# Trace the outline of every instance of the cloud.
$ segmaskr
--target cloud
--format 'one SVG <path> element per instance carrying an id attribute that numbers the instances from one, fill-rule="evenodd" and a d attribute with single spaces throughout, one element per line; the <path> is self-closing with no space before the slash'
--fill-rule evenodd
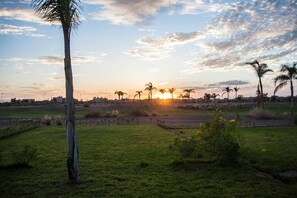
<path id="1" fill-rule="evenodd" d="M 130 55 L 130 56 L 139 57 L 145 60 L 159 60 L 168 57 L 169 53 L 173 51 L 174 50 L 174 46 L 187 44 L 188 43 L 192 42 L 201 38 L 204 36 L 201 32 L 193 32 L 189 33 L 171 33 L 159 38 L 143 37 L 139 39 L 136 41 L 140 46 L 141 47 L 136 47 L 130 50 L 128 50 L 123 53 Z"/>
<path id="2" fill-rule="evenodd" d="M 21 21 L 32 22 L 44 25 L 49 25 L 52 23 L 46 22 L 40 17 L 36 14 L 35 13 L 33 9 L 23 8 L 9 8 L 11 9 L 4 8 L 0 8 L 0 17 L 1 17 L 8 20 L 17 20 Z"/>
<path id="3" fill-rule="evenodd" d="M 34 33 L 35 31 L 36 33 L 37 29 L 31 26 L 17 26 L 5 24 L 0 24 L 0 35 L 22 35 L 34 37 L 43 37 L 46 35 L 42 34 L 38 34 Z"/>
<path id="4" fill-rule="evenodd" d="M 244 62 L 256 59 L 271 64 L 281 61 L 297 58 L 296 54 L 297 36 L 297 26 L 296 22 L 297 14 L 297 7 L 296 0 L 280 1 L 282 0 L 270 1 L 265 1 L 255 0 L 250 2 L 245 1 L 229 5 L 227 9 L 214 20 L 213 24 L 209 25 L 204 31 L 207 39 L 199 40 L 199 46 L 203 54 L 198 55 L 192 62 L 193 66 L 201 70 L 206 69 L 229 69 L 238 66 L 242 66 Z"/>
<path id="5" fill-rule="evenodd" d="M 209 84 L 206 86 L 211 87 L 215 87 L 223 85 L 230 86 L 245 85 L 251 83 L 247 81 L 237 80 L 229 80 L 227 81 L 219 82 L 217 83 Z"/>
<path id="6" fill-rule="evenodd" d="M 114 24 L 123 25 L 132 25 L 136 24 L 141 23 L 146 20 L 155 15 L 161 10 L 173 5 L 177 1 L 171 0 L 160 0 L 156 1 L 140 0 L 85 0 L 85 3 L 96 5 L 100 6 L 100 11 L 95 13 L 91 14 L 93 19 L 98 20 L 106 20 L 110 21 Z"/>

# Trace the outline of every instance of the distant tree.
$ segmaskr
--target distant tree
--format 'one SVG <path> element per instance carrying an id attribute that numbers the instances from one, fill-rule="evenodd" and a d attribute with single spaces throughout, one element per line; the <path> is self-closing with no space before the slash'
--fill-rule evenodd
<path id="1" fill-rule="evenodd" d="M 189 94 L 186 93 L 185 95 L 181 94 L 177 97 L 180 99 L 185 99 L 185 98 L 189 99 L 190 95 L 189 97 Z"/>
<path id="2" fill-rule="evenodd" d="M 191 98 L 190 95 L 191 93 L 195 93 L 194 89 L 184 89 L 183 92 L 187 93 L 185 95 L 189 97 L 187 98 Z"/>
<path id="3" fill-rule="evenodd" d="M 142 92 L 143 91 L 136 91 L 136 93 L 134 97 L 134 99 L 137 95 L 139 99 L 140 100 Z"/>
<path id="4" fill-rule="evenodd" d="M 126 94 L 128 94 L 121 91 L 115 91 L 115 93 L 113 93 L 118 95 L 118 100 L 120 100 L 124 98 L 122 97 Z"/>
<path id="5" fill-rule="evenodd" d="M 222 93 L 223 91 L 222 96 L 226 93 L 227 93 L 227 97 L 229 101 L 229 93 L 234 90 L 229 87 L 227 87 L 222 90 Z"/>
<path id="6" fill-rule="evenodd" d="M 164 98 L 164 93 L 166 93 L 166 90 L 164 89 L 159 89 L 159 91 L 162 95 L 162 98 Z"/>
<path id="7" fill-rule="evenodd" d="M 173 100 L 173 94 L 176 89 L 174 88 L 169 88 L 168 91 L 171 95 L 172 97 Z"/>
<path id="8" fill-rule="evenodd" d="M 156 86 L 155 88 L 151 82 L 150 82 L 146 84 L 145 83 L 145 88 L 146 86 L 145 91 L 148 91 L 148 99 L 152 99 L 153 91 L 154 90 L 156 90 Z"/>
<path id="9" fill-rule="evenodd" d="M 211 93 L 211 98 L 213 98 L 215 100 L 217 96 L 220 96 L 220 94 L 213 93 L 212 95 Z"/>
<path id="10" fill-rule="evenodd" d="M 288 84 L 288 82 L 290 82 L 291 98 L 290 96 L 291 106 L 291 114 L 294 115 L 293 101 L 294 95 L 294 91 L 293 80 L 296 79 L 297 79 L 297 70 L 296 65 L 297 67 L 297 63 L 292 63 L 294 64 L 290 67 L 289 65 L 282 65 L 280 71 L 283 73 L 279 75 L 274 79 L 275 85 L 279 82 L 279 83 L 276 87 L 274 91 L 274 94 L 279 90 Z"/>
<path id="11" fill-rule="evenodd" d="M 235 92 L 235 99 L 237 99 L 237 92 L 238 92 L 240 88 L 236 86 L 236 87 L 233 88 Z"/>
<path id="12" fill-rule="evenodd" d="M 64 42 L 64 52 L 65 56 L 64 61 L 64 67 L 66 83 L 66 98 L 67 118 L 66 125 L 68 148 L 68 154 L 67 163 L 69 180 L 73 183 L 77 183 L 79 179 L 78 166 L 78 146 L 76 133 L 75 120 L 75 113 L 73 93 L 73 81 L 71 61 L 70 45 L 70 41 L 71 31 L 79 26 L 80 20 L 80 10 L 82 10 L 82 6 L 79 0 L 32 0 L 32 6 L 36 13 L 40 15 L 45 21 L 53 23 L 57 22 L 61 24 L 61 29 L 63 30 Z"/>
<path id="13" fill-rule="evenodd" d="M 268 70 L 268 65 L 264 63 L 261 64 L 256 60 L 252 62 L 249 62 L 245 63 L 251 65 L 254 70 L 255 71 L 259 81 L 260 93 L 260 100 L 259 105 L 260 105 L 263 110 L 264 108 L 264 98 L 263 89 L 262 80 L 261 80 L 264 75 L 268 72 L 273 72 L 273 70 L 269 69 Z"/>
<path id="14" fill-rule="evenodd" d="M 205 93 L 204 93 L 204 100 L 209 103 L 210 99 L 211 101 L 212 95 L 213 94 Z"/>

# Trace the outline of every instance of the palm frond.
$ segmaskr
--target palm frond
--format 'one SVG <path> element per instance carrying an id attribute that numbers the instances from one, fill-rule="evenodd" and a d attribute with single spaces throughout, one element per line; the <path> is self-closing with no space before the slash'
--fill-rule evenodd
<path id="1" fill-rule="evenodd" d="M 290 80 L 290 77 L 284 74 L 282 74 L 278 76 L 274 79 L 275 86 L 278 81 L 282 83 L 286 81 Z"/>
<path id="2" fill-rule="evenodd" d="M 277 91 L 285 86 L 286 86 L 288 81 L 286 81 L 281 83 L 277 86 L 276 87 L 274 91 L 274 95 L 275 95 Z"/>

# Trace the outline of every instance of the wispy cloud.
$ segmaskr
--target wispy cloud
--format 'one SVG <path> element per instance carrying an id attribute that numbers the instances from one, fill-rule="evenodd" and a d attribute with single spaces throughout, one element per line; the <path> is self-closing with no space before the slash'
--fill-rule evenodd
<path id="1" fill-rule="evenodd" d="M 204 35 L 200 32 L 193 32 L 189 33 L 171 33 L 159 38 L 143 37 L 137 40 L 137 42 L 140 46 L 141 47 L 136 47 L 130 50 L 128 50 L 124 53 L 130 55 L 130 56 L 139 57 L 145 60 L 157 60 L 162 59 L 168 57 L 170 52 L 173 51 L 175 46 L 179 45 L 183 45 L 197 40 L 203 37 Z"/>
<path id="2" fill-rule="evenodd" d="M 11 20 L 17 20 L 21 21 L 32 22 L 44 25 L 50 25 L 51 23 L 45 21 L 35 13 L 33 9 L 25 8 L 0 8 L 0 17 L 3 17 L 4 19 Z"/>
<path id="3" fill-rule="evenodd" d="M 224 85 L 229 86 L 233 86 L 242 85 L 246 85 L 250 83 L 251 82 L 239 80 L 227 80 L 229 81 L 225 81 L 216 83 L 209 84 L 206 86 L 211 87 L 226 86 Z"/>
<path id="4" fill-rule="evenodd" d="M 37 29 L 31 26 L 17 26 L 5 24 L 0 24 L 0 35 L 22 35 L 34 37 L 43 37 L 46 35 L 42 34 L 36 34 Z"/>

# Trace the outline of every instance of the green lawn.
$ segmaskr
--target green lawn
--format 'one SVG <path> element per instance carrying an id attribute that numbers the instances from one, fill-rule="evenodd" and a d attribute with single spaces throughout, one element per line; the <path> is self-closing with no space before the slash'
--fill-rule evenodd
<path id="1" fill-rule="evenodd" d="M 246 147 L 243 153 L 243 162 L 237 167 L 220 167 L 216 165 L 208 164 L 189 163 L 184 165 L 173 165 L 173 161 L 177 159 L 177 153 L 169 149 L 176 135 L 166 131 L 154 125 L 128 125 L 115 126 L 79 127 L 78 132 L 80 159 L 80 183 L 74 187 L 67 183 L 66 155 L 66 136 L 64 127 L 43 127 L 8 138 L 0 141 L 0 150 L 3 154 L 3 162 L 7 161 L 7 154 L 14 150 L 18 150 L 27 144 L 37 149 L 38 157 L 31 168 L 0 168 L 0 197 L 39 197 L 43 196 L 54 197 L 62 196 L 87 197 L 294 197 L 297 193 L 297 184 L 285 184 L 265 173 L 258 171 L 259 167 L 266 170 L 279 171 L 290 169 L 297 170 L 297 157 L 296 153 L 297 147 L 297 127 L 285 128 L 246 128 L 241 130 L 246 139 Z"/>

